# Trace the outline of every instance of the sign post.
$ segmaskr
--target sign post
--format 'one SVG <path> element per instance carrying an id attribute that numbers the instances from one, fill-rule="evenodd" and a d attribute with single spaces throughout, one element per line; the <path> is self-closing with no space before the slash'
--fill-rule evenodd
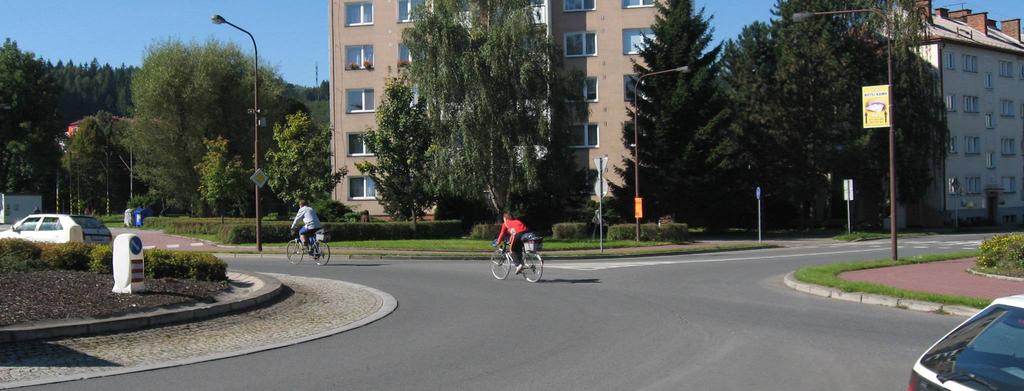
<path id="1" fill-rule="evenodd" d="M 844 179 L 843 184 L 844 199 L 847 205 L 848 234 L 852 233 L 851 232 L 851 202 L 854 198 L 853 193 L 853 179 Z"/>
<path id="2" fill-rule="evenodd" d="M 950 192 L 954 194 L 955 199 L 954 214 L 954 231 L 957 232 L 959 231 L 959 221 L 958 212 L 961 205 L 960 196 L 961 198 L 961 185 L 957 178 L 953 177 L 950 181 Z"/>
<path id="3" fill-rule="evenodd" d="M 597 216 L 599 228 L 599 242 L 600 252 L 603 253 L 603 198 L 606 193 L 605 185 L 603 176 L 607 166 L 607 154 L 593 159 L 597 173 L 597 182 L 595 188 L 595 193 L 598 197 L 599 201 L 599 206 Z"/>
<path id="4" fill-rule="evenodd" d="M 758 242 L 761 243 L 762 241 L 762 213 L 761 208 L 762 190 L 759 185 L 756 189 L 755 194 L 757 202 L 757 207 L 758 229 Z"/>

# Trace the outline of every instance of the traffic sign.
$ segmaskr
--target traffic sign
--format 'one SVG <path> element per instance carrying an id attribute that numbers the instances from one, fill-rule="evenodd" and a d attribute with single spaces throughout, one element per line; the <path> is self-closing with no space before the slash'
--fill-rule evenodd
<path id="1" fill-rule="evenodd" d="M 850 201 L 854 200 L 853 179 L 845 179 L 843 182 L 843 186 L 844 200 L 846 201 Z"/>
<path id="2" fill-rule="evenodd" d="M 267 182 L 268 178 L 267 174 L 261 169 L 257 169 L 254 173 L 250 178 L 250 179 L 257 187 L 262 188 L 265 184 Z"/>
<path id="3" fill-rule="evenodd" d="M 760 200 L 762 195 L 762 190 L 760 186 L 756 187 L 755 195 L 757 200 Z"/>

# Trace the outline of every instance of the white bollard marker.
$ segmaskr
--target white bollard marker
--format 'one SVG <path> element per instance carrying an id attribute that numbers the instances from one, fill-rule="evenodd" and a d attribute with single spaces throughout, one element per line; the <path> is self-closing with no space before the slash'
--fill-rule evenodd
<path id="1" fill-rule="evenodd" d="M 143 246 L 140 238 L 133 234 L 121 234 L 114 239 L 112 251 L 113 255 L 113 264 L 114 286 L 112 291 L 115 293 L 140 293 L 145 291 L 144 280 L 144 267 Z"/>

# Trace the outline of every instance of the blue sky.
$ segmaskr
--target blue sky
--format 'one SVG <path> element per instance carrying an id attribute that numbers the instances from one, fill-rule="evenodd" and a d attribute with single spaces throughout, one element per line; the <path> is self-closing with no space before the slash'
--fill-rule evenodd
<path id="1" fill-rule="evenodd" d="M 210 22 L 210 15 L 218 14 L 252 33 L 256 38 L 261 59 L 276 67 L 286 80 L 294 84 L 315 85 L 314 67 L 319 64 L 319 79 L 324 80 L 328 74 L 328 0 L 301 0 L 281 1 L 259 0 L 189 0 L 183 1 L 147 0 L 0 0 L 0 39 L 13 38 L 22 50 L 32 51 L 38 56 L 54 62 L 58 60 L 87 62 L 95 58 L 101 63 L 140 65 L 146 47 L 157 40 L 169 38 L 205 40 L 212 37 L 220 40 L 237 42 L 246 52 L 251 52 L 251 44 L 246 35 L 226 25 L 216 26 Z M 716 42 L 736 36 L 745 25 L 756 20 L 768 20 L 774 0 L 697 0 L 697 4 L 705 7 L 708 15 L 713 15 Z M 959 9 L 961 2 L 967 9 L 990 11 L 990 18 L 999 20 L 1024 17 L 1024 6 L 1020 0 L 935 0 L 934 5 Z M 618 0 L 597 0 L 602 3 Z"/>

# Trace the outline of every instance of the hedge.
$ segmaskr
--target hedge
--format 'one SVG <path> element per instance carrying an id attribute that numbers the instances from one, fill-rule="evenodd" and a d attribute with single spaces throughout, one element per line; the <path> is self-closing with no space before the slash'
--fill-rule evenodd
<path id="1" fill-rule="evenodd" d="M 1024 234 L 1018 233 L 996 235 L 989 239 L 983 241 L 979 247 L 980 253 L 977 260 L 977 266 L 987 268 L 995 268 L 1013 270 L 1024 270 Z"/>
<path id="2" fill-rule="evenodd" d="M 100 274 L 112 274 L 112 247 L 109 245 L 96 245 L 90 252 L 90 256 L 89 271 Z"/>
<path id="3" fill-rule="evenodd" d="M 39 259 L 31 258 L 25 258 L 14 255 L 4 254 L 6 255 L 0 255 L 0 273 L 25 272 L 37 270 L 44 270 L 49 268 L 49 265 Z"/>
<path id="4" fill-rule="evenodd" d="M 497 237 L 499 233 L 501 228 L 501 224 L 495 223 L 489 224 L 477 224 L 473 226 L 471 232 L 470 237 L 473 239 L 480 239 L 493 240 Z"/>
<path id="5" fill-rule="evenodd" d="M 689 242 L 688 225 L 679 223 L 670 223 L 656 224 L 651 223 L 640 225 L 640 241 L 661 241 L 678 243 Z M 608 236 L 608 240 L 634 240 L 636 237 L 636 226 L 632 224 L 617 224 L 609 227 Z"/>
<path id="6" fill-rule="evenodd" d="M 590 232 L 588 232 L 588 223 L 569 222 L 567 223 L 558 223 L 553 225 L 552 230 L 554 239 L 575 240 L 582 239 L 586 239 L 590 237 Z"/>
<path id="7" fill-rule="evenodd" d="M 414 226 L 412 222 L 366 223 L 323 223 L 322 226 L 329 235 L 330 240 L 387 240 L 410 239 L 435 239 L 458 238 L 462 235 L 461 222 L 454 220 L 447 221 L 427 221 L 419 222 Z M 231 244 L 248 243 L 255 242 L 255 226 L 250 224 L 234 224 L 222 226 L 217 234 L 220 241 Z M 273 222 L 262 225 L 261 238 L 263 242 L 285 242 L 292 239 L 290 232 L 290 224 L 282 222 Z"/>
<path id="8" fill-rule="evenodd" d="M 164 278 L 173 278 L 190 279 L 202 281 L 227 281 L 226 271 L 227 267 L 223 261 L 208 253 L 173 251 L 151 249 L 144 252 L 145 262 L 145 273 L 147 278 L 155 279 Z"/>
<path id="9" fill-rule="evenodd" d="M 30 241 L 19 239 L 0 239 L 0 256 L 12 256 L 24 259 L 39 259 L 42 250 L 38 244 Z"/>
<path id="10" fill-rule="evenodd" d="M 54 244 L 44 244 L 40 246 L 42 250 L 40 258 L 53 269 L 65 270 L 88 271 L 91 259 L 90 254 L 93 246 L 84 243 L 72 242 L 68 243 Z"/>

